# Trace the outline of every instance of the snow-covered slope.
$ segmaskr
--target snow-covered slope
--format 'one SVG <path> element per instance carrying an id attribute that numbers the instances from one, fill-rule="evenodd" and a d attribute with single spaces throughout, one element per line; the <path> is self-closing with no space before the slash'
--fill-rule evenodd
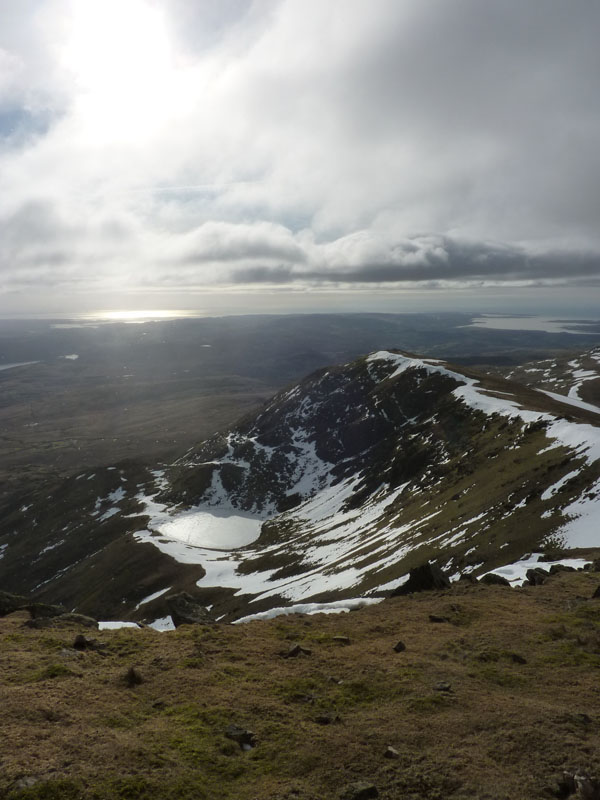
<path id="1" fill-rule="evenodd" d="M 577 486 L 588 486 L 600 458 L 600 429 L 589 422 L 560 419 L 556 407 L 543 411 L 545 396 L 524 397 L 515 385 L 491 386 L 435 361 L 385 351 L 342 369 L 326 371 L 276 397 L 259 415 L 223 437 L 217 437 L 190 452 L 168 475 L 164 512 L 175 502 L 193 506 L 184 515 L 243 511 L 265 520 L 261 536 L 243 549 L 227 552 L 179 546 L 169 534 L 168 521 L 135 536 L 186 562 L 199 560 L 207 571 L 199 587 L 222 585 L 234 588 L 238 595 L 254 595 L 252 607 L 284 601 L 327 600 L 333 593 L 353 596 L 392 588 L 403 581 L 410 563 L 434 556 L 454 572 L 486 569 L 501 558 L 503 549 L 518 555 L 553 534 L 569 547 L 592 547 L 600 543 L 595 527 L 600 509 L 595 491 L 582 494 Z M 543 464 L 551 481 L 538 489 L 528 476 Z M 489 473 L 506 472 L 506 482 L 500 487 Z M 518 468 L 521 453 L 530 460 L 522 469 Z M 519 523 L 527 530 L 510 530 Z"/>
<path id="2" fill-rule="evenodd" d="M 552 396 L 560 395 L 568 397 L 571 403 L 600 413 L 600 348 L 596 347 L 589 351 L 568 357 L 557 358 L 527 363 L 508 372 L 507 377 L 531 387 L 547 391 Z"/>
<path id="3" fill-rule="evenodd" d="M 431 558 L 456 575 L 462 572 L 480 573 L 514 562 L 545 543 L 586 548 L 600 546 L 597 530 L 600 503 L 600 416 L 587 408 L 566 404 L 547 394 L 434 361 L 382 350 L 348 365 L 322 370 L 275 397 L 258 413 L 241 421 L 236 427 L 193 448 L 174 465 L 135 477 L 125 468 L 101 475 L 105 488 L 97 490 L 98 474 L 79 476 L 78 487 L 88 484 L 95 495 L 85 514 L 98 526 L 95 540 L 116 530 L 132 534 L 135 541 L 202 573 L 196 588 L 217 616 L 233 619 L 293 603 L 322 603 L 379 594 L 402 583 L 411 567 Z M 65 514 L 43 540 L 54 560 L 83 527 Z M 126 596 L 125 605 L 176 583 L 170 573 L 168 580 L 139 581 Z M 79 561 L 47 580 L 55 592 L 84 569 Z M 21 515 L 37 519 L 40 512 L 34 507 Z M 11 538 L 3 555 L 11 553 Z"/>

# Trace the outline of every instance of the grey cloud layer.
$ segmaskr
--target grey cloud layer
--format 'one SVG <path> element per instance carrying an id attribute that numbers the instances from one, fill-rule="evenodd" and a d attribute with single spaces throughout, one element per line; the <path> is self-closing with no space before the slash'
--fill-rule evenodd
<path id="1" fill-rule="evenodd" d="M 122 55 L 123 80 L 101 64 L 66 64 L 62 48 L 76 4 L 69 0 L 0 5 L 0 119 L 31 119 L 30 135 L 0 130 L 0 291 L 31 285 L 127 288 L 253 283 L 360 284 L 474 280 L 596 284 L 600 276 L 600 57 L 596 39 L 600 24 L 600 5 L 586 0 L 483 3 L 479 0 L 224 0 L 217 2 L 131 0 L 131 61 L 143 62 L 143 39 L 158 13 L 164 34 L 164 73 L 158 69 L 162 39 L 149 40 L 147 72 L 129 76 L 127 52 Z M 124 7 L 114 0 L 106 0 L 106 48 L 110 53 L 110 14 Z"/>

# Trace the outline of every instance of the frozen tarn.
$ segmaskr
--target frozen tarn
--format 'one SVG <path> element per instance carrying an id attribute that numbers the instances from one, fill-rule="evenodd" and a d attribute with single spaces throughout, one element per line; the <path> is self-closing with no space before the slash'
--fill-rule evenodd
<path id="1" fill-rule="evenodd" d="M 154 514 L 148 524 L 149 529 L 157 531 L 165 537 L 191 546 L 228 551 L 246 546 L 258 539 L 264 518 L 240 511 L 234 513 L 228 510 L 222 510 L 217 507 L 197 507 L 171 515 L 165 510 Z"/>
<path id="2" fill-rule="evenodd" d="M 254 614 L 243 617 L 235 621 L 235 624 L 243 623 L 256 620 L 266 620 L 283 615 L 304 614 L 311 615 L 321 613 L 342 613 L 351 611 L 363 607 L 381 602 L 385 598 L 354 598 L 352 599 L 335 601 L 330 603 L 307 603 L 297 604 L 286 607 L 278 607 Z"/>
<path id="3" fill-rule="evenodd" d="M 590 561 L 583 559 L 572 559 L 566 558 L 554 561 L 539 561 L 541 553 L 533 553 L 530 557 L 492 570 L 489 572 L 506 578 L 513 586 L 521 586 L 527 581 L 526 574 L 529 569 L 540 567 L 547 570 L 554 564 L 560 564 L 578 569 L 582 567 Z"/>
<path id="4" fill-rule="evenodd" d="M 141 605 L 146 604 L 158 598 L 167 592 L 171 589 L 171 587 L 167 587 L 156 592 L 148 596 L 143 599 L 136 605 L 135 610 L 139 609 Z"/>

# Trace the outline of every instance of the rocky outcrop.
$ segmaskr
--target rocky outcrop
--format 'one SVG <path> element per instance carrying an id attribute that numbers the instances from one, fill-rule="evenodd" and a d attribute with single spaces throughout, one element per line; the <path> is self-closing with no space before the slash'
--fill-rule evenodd
<path id="1" fill-rule="evenodd" d="M 25 622 L 25 626 L 35 629 L 39 629 L 55 627 L 67 627 L 77 625 L 93 628 L 98 628 L 98 621 L 88 616 L 69 612 L 61 605 L 33 602 L 26 597 L 0 591 L 0 617 L 19 611 L 29 611 L 30 619 Z"/>
<path id="2" fill-rule="evenodd" d="M 450 581 L 443 571 L 436 565 L 428 562 L 418 567 L 411 569 L 408 581 L 394 590 L 390 596 L 400 596 L 422 591 L 435 590 L 444 590 L 450 588 Z"/>
<path id="3" fill-rule="evenodd" d="M 97 620 L 85 615 L 70 612 L 51 616 L 41 616 L 32 618 L 23 623 L 28 627 L 36 629 L 55 628 L 62 628 L 82 626 L 88 628 L 97 629 L 99 625 Z"/>
<path id="4" fill-rule="evenodd" d="M 19 595 L 9 593 L 4 591 L 0 591 L 0 618 L 23 608 L 28 601 L 26 597 Z"/>
<path id="5" fill-rule="evenodd" d="M 492 585 L 511 586 L 510 582 L 504 577 L 493 573 L 488 573 L 481 577 L 480 582 L 487 585 Z"/>
<path id="6" fill-rule="evenodd" d="M 202 603 L 187 592 L 182 592 L 177 594 L 166 596 L 165 601 L 175 627 L 185 624 L 213 624 L 215 621 L 206 608 Z"/>
<path id="7" fill-rule="evenodd" d="M 549 572 L 541 568 L 537 567 L 532 569 L 528 569 L 526 573 L 526 577 L 529 584 L 533 586 L 542 585 L 546 581 L 549 576 Z"/>

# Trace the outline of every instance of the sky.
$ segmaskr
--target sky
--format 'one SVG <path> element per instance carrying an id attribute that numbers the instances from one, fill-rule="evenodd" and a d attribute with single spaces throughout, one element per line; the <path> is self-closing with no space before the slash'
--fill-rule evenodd
<path id="1" fill-rule="evenodd" d="M 91 310 L 95 308 L 196 308 L 205 310 L 413 310 L 418 307 L 524 310 L 595 310 L 600 293 L 600 3 L 589 0 L 285 0 L 0 0 L 0 314 Z"/>

